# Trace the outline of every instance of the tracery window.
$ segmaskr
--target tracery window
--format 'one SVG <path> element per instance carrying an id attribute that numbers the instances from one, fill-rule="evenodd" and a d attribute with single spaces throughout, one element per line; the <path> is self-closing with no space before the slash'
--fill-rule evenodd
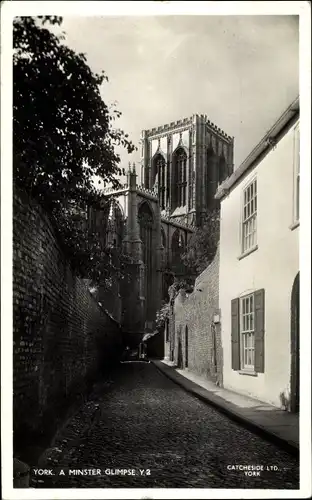
<path id="1" fill-rule="evenodd" d="M 174 174 L 175 182 L 175 202 L 176 200 L 175 207 L 186 206 L 186 200 L 187 178 L 187 156 L 185 152 L 182 148 L 179 148 L 174 155 L 174 166 L 175 176 Z"/>
<path id="2" fill-rule="evenodd" d="M 166 191 L 165 178 L 166 171 L 165 173 L 165 160 L 162 155 L 158 155 L 155 160 L 156 164 L 156 171 L 158 174 L 159 190 L 159 194 L 160 206 L 161 210 L 165 209 L 165 195 Z"/>

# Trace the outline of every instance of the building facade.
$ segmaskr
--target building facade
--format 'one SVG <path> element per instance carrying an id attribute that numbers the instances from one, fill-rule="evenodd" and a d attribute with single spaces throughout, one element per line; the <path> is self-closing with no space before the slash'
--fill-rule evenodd
<path id="1" fill-rule="evenodd" d="M 254 150 L 234 173 L 219 186 L 216 197 L 221 203 L 220 252 L 220 281 L 219 302 L 221 314 L 221 335 L 223 350 L 223 379 L 224 387 L 292 411 L 298 411 L 299 407 L 299 182 L 300 174 L 299 151 L 299 98 L 284 113 Z"/>
<path id="2" fill-rule="evenodd" d="M 220 327 L 219 300 L 219 248 L 217 248 L 215 256 L 209 266 L 197 277 L 193 291 L 189 294 L 182 288 L 176 296 L 171 298 L 169 308 L 169 320 L 166 325 L 164 343 L 165 359 L 174 363 L 177 367 L 188 370 L 213 382 L 222 387 L 223 360 Z"/>
<path id="3" fill-rule="evenodd" d="M 156 185 L 159 192 L 159 207 L 162 214 L 169 216 L 171 220 L 179 220 L 197 226 L 201 225 L 207 211 L 214 207 L 217 203 L 214 196 L 218 186 L 233 171 L 233 151 L 234 139 L 228 135 L 208 119 L 206 115 L 195 115 L 191 117 L 176 121 L 169 124 L 143 131 L 141 137 L 141 176 L 145 187 L 151 189 Z"/>
<path id="4" fill-rule="evenodd" d="M 184 277 L 185 271 L 181 257 L 185 251 L 191 235 L 202 223 L 207 212 L 219 203 L 214 197 L 218 186 L 233 170 L 233 139 L 209 121 L 206 115 L 194 115 L 189 118 L 143 132 L 141 138 L 141 177 L 143 184 L 138 186 L 135 165 L 129 165 L 126 184 L 119 190 L 107 189 L 103 192 L 103 209 L 89 214 L 102 245 L 110 245 L 130 256 L 133 263 L 129 266 L 131 277 L 129 284 L 115 282 L 110 285 L 112 289 L 103 288 L 103 300 L 114 310 L 122 324 L 124 331 L 138 338 L 154 328 L 157 311 L 160 307 L 163 300 L 169 300 L 168 289 L 172 283 L 173 277 L 180 278 Z"/>

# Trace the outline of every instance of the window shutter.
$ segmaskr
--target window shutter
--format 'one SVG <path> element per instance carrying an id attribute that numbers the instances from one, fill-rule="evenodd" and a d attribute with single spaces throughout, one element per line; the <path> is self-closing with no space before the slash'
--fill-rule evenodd
<path id="1" fill-rule="evenodd" d="M 239 299 L 237 298 L 231 301 L 231 332 L 232 354 L 232 369 L 236 371 L 240 369 L 240 340 L 239 317 Z"/>
<path id="2" fill-rule="evenodd" d="M 265 293 L 264 288 L 255 292 L 254 298 L 255 304 L 255 371 L 259 373 L 264 373 L 264 362 L 265 352 L 264 337 L 265 315 Z"/>

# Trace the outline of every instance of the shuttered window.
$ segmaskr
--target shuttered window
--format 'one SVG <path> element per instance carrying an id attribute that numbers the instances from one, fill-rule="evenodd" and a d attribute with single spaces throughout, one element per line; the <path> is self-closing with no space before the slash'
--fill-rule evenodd
<path id="1" fill-rule="evenodd" d="M 264 288 L 255 292 L 254 296 L 255 318 L 255 371 L 259 373 L 264 373 L 265 362 L 264 357 L 265 353 L 264 348 L 265 318 L 265 293 Z"/>
<path id="2" fill-rule="evenodd" d="M 236 371 L 239 370 L 250 371 L 260 373 L 264 373 L 264 296 L 264 288 L 251 294 L 238 298 L 232 300 L 231 308 L 232 320 L 232 330 L 231 334 L 232 338 L 232 369 Z"/>
<path id="3" fill-rule="evenodd" d="M 231 326 L 232 328 L 232 370 L 240 370 L 240 356 L 239 321 L 239 298 L 232 300 L 231 308 L 232 320 Z"/>

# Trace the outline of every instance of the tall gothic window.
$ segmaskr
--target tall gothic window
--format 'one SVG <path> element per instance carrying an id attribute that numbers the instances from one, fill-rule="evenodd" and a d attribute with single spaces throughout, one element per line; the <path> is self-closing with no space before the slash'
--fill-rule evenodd
<path id="1" fill-rule="evenodd" d="M 156 169 L 154 169 L 155 173 L 158 173 L 159 194 L 160 206 L 161 210 L 165 209 L 165 200 L 166 186 L 165 179 L 166 171 L 165 167 L 166 163 L 164 157 L 160 154 L 158 154 L 154 160 Z"/>
<path id="2" fill-rule="evenodd" d="M 149 306 L 149 302 L 147 295 L 148 291 L 152 289 L 151 282 L 152 272 L 153 268 L 152 257 L 152 247 L 153 225 L 153 215 L 149 206 L 146 202 L 141 205 L 139 209 L 138 216 L 140 228 L 140 236 L 143 246 L 143 260 L 145 267 L 145 287 L 144 285 L 146 299 L 147 311 Z"/>
<path id="3" fill-rule="evenodd" d="M 185 152 L 181 147 L 174 154 L 174 175 L 175 207 L 178 207 L 186 205 L 187 176 L 187 156 Z"/>

